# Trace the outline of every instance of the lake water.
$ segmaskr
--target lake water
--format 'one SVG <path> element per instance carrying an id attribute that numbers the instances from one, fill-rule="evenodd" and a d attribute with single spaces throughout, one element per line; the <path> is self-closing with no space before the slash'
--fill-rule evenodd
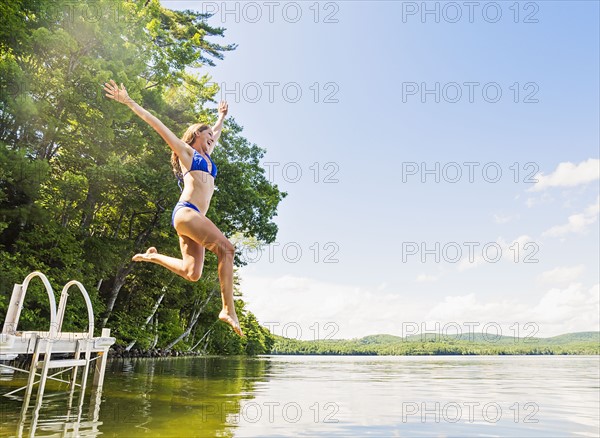
<path id="1" fill-rule="evenodd" d="M 109 362 L 103 394 L 87 393 L 82 411 L 75 408 L 68 410 L 68 394 L 65 384 L 49 382 L 35 432 L 36 436 L 199 437 L 216 436 L 249 437 L 301 436 L 459 437 L 566 437 L 581 436 L 598 437 L 600 433 L 600 356 L 489 356 L 368 357 L 352 356 L 263 356 L 254 358 L 201 357 L 185 358 L 114 360 Z M 19 400 L 0 397 L 1 436 L 19 436 L 20 404 Z M 0 392 L 4 393 L 25 380 L 0 376 Z M 32 427 L 29 416 L 22 425 L 22 436 L 29 436 Z"/>

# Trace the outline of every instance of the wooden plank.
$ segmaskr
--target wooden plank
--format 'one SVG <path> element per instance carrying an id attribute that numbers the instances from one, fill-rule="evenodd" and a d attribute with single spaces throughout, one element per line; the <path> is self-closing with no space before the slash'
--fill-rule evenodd
<path id="1" fill-rule="evenodd" d="M 0 348 L 0 355 L 29 354 L 33 354 L 35 347 L 35 342 L 33 337 L 23 337 L 15 336 L 14 342 L 9 346 Z M 59 339 L 52 341 L 52 353 L 75 353 L 77 346 L 76 338 L 72 338 L 68 336 L 60 336 Z M 116 339 L 112 337 L 105 338 L 104 337 L 92 338 L 91 352 L 97 352 L 104 351 L 105 347 L 113 345 Z M 48 338 L 40 338 L 41 347 L 45 349 Z M 87 339 L 87 332 L 86 335 L 78 339 Z M 60 335 L 71 335 L 68 333 L 63 333 Z"/>
<path id="2" fill-rule="evenodd" d="M 50 360 L 48 364 L 48 368 L 63 368 L 83 366 L 87 363 L 85 359 L 66 359 L 64 360 Z M 41 361 L 37 366 L 41 368 L 43 364 Z"/>

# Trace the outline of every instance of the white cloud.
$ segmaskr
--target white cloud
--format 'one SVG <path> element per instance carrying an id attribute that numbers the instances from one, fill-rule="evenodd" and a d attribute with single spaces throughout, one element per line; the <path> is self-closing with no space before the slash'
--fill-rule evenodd
<path id="1" fill-rule="evenodd" d="M 589 216 L 593 215 L 598 216 L 598 215 L 600 211 L 600 197 L 599 195 L 594 203 L 587 207 L 584 213 L 585 214 Z"/>
<path id="2" fill-rule="evenodd" d="M 578 265 L 576 266 L 570 266 L 572 267 L 563 266 L 557 267 L 551 270 L 546 271 L 539 275 L 537 279 L 540 283 L 549 284 L 553 284 L 555 285 L 560 284 L 571 283 L 577 281 L 580 277 L 584 270 L 584 265 Z"/>
<path id="3" fill-rule="evenodd" d="M 562 333 L 569 332 L 593 330 L 599 330 L 599 320 L 600 316 L 599 299 L 599 285 L 597 284 L 586 291 L 580 283 L 573 283 L 565 289 L 554 288 L 548 291 L 542 298 L 538 304 L 532 310 L 533 316 L 540 326 L 544 326 L 555 332 L 559 326 Z"/>
<path id="4" fill-rule="evenodd" d="M 401 330 L 401 322 L 413 314 L 422 314 L 425 310 L 414 304 L 414 300 L 408 298 L 406 294 L 377 291 L 375 285 L 372 290 L 350 285 L 340 284 L 287 275 L 276 277 L 255 276 L 250 273 L 241 272 L 241 289 L 248 304 L 248 308 L 255 314 L 262 325 L 273 327 L 272 332 L 278 335 L 286 335 L 303 339 L 328 338 L 350 338 L 382 333 L 399 334 Z M 296 336 L 298 329 L 302 332 L 300 336 Z"/>
<path id="5" fill-rule="evenodd" d="M 501 236 L 494 242 L 478 242 L 478 245 L 471 248 L 466 248 L 465 252 L 466 254 L 458 263 L 457 269 L 462 272 L 489 263 L 496 263 L 502 260 L 517 262 L 523 261 L 526 256 L 530 262 L 534 262 L 537 244 L 529 235 L 522 235 L 510 242 L 506 242 Z"/>
<path id="6" fill-rule="evenodd" d="M 554 198 L 547 193 L 542 193 L 542 195 L 536 198 L 528 198 L 525 200 L 525 204 L 529 208 L 530 208 L 536 205 L 540 205 L 549 204 L 553 202 L 554 202 Z"/>
<path id="7" fill-rule="evenodd" d="M 551 195 L 547 193 L 543 193 L 542 195 L 536 198 L 537 197 L 528 197 L 525 202 L 527 207 L 531 208 L 536 205 L 539 205 L 548 204 L 554 201 L 554 199 Z"/>
<path id="8" fill-rule="evenodd" d="M 588 226 L 594 223 L 598 220 L 598 216 L 600 209 L 600 196 L 595 202 L 589 206 L 581 213 L 575 214 L 568 217 L 568 221 L 567 224 L 555 226 L 543 232 L 541 236 L 558 237 L 573 233 L 577 233 L 581 234 L 587 232 Z"/>
<path id="9" fill-rule="evenodd" d="M 386 289 L 388 287 L 388 283 L 386 282 L 384 282 L 380 284 L 377 288 L 378 291 L 382 291 Z"/>
<path id="10" fill-rule="evenodd" d="M 533 332 L 532 326 L 526 327 L 525 323 L 533 323 L 539 330 L 536 336 L 548 336 L 577 331 L 599 330 L 598 318 L 598 284 L 586 291 L 581 284 L 572 284 L 563 289 L 553 288 L 543 295 L 537 304 L 528 305 L 517 299 L 481 300 L 473 293 L 460 296 L 449 296 L 433 307 L 430 298 L 415 296 L 412 292 L 398 293 L 387 293 L 354 286 L 286 275 L 274 278 L 242 274 L 242 289 L 249 308 L 263 325 L 270 326 L 273 333 L 302 339 L 351 338 L 386 333 L 400 336 L 407 333 L 408 325 L 431 328 L 440 325 L 455 323 L 463 324 L 466 333 L 469 326 L 464 323 L 477 322 L 479 330 L 486 324 L 499 324 L 502 328 L 502 334 L 509 336 L 515 335 L 514 323 L 518 323 L 521 337 Z"/>
<path id="11" fill-rule="evenodd" d="M 437 277 L 433 275 L 431 275 L 421 274 L 417 276 L 416 281 L 417 282 L 433 282 L 437 280 Z"/>
<path id="12" fill-rule="evenodd" d="M 534 177 L 539 181 L 527 191 L 539 191 L 544 190 L 550 187 L 573 187 L 578 185 L 585 184 L 600 179 L 600 160 L 591 158 L 578 164 L 567 162 L 563 162 L 558 165 L 555 171 L 548 175 L 540 173 Z"/>
<path id="13" fill-rule="evenodd" d="M 452 322 L 462 324 L 465 333 L 469 327 L 468 322 L 479 322 L 478 328 L 482 328 L 486 324 L 497 324 L 501 329 L 501 334 L 509 336 L 515 336 L 517 327 L 521 337 L 530 336 L 547 337 L 570 332 L 589 331 L 600 331 L 599 285 L 597 284 L 587 290 L 580 283 L 574 283 L 563 289 L 554 288 L 546 292 L 535 306 L 529 306 L 514 300 L 505 300 L 480 302 L 474 293 L 461 296 L 449 296 L 437 305 L 426 315 L 426 319 L 448 325 Z M 494 331 L 489 330 L 489 334 L 494 335 Z M 527 322 L 533 325 L 526 326 Z"/>
<path id="14" fill-rule="evenodd" d="M 459 296 L 448 296 L 441 302 L 434 306 L 426 316 L 426 319 L 433 321 L 448 322 L 471 321 L 500 322 L 509 315 L 525 311 L 526 307 L 513 300 L 505 300 L 494 302 L 478 302 L 476 294 L 470 292 L 470 294 Z"/>

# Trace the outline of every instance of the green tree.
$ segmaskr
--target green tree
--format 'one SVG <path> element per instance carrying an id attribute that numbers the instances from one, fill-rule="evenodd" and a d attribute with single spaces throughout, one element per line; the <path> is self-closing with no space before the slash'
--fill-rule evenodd
<path id="1" fill-rule="evenodd" d="M 0 310 L 4 310 L 11 285 L 33 270 L 45 271 L 55 286 L 75 277 L 85 284 L 95 304 L 99 326 L 110 325 L 123 345 L 135 340 L 143 347 L 157 341 L 157 347 L 164 347 L 183 336 L 173 348 L 184 351 L 195 346 L 208 352 L 245 354 L 245 341 L 236 339 L 227 326 L 215 322 L 220 305 L 216 258 L 208 251 L 202 279 L 192 284 L 157 266 L 144 266 L 131 262 L 131 256 L 152 244 L 173 255 L 180 253 L 177 238 L 170 224 L 171 210 L 180 193 L 169 165 L 169 148 L 151 128 L 127 109 L 105 98 L 101 84 L 112 78 L 127 85 L 130 95 L 177 133 L 182 133 L 190 124 L 200 121 L 211 123 L 216 119 L 216 112 L 205 107 L 214 100 L 218 90 L 205 70 L 237 46 L 217 44 L 212 39 L 224 37 L 224 29 L 210 26 L 210 16 L 190 11 L 170 11 L 155 0 L 147 2 L 104 0 L 77 3 L 67 0 L 22 0 L 2 5 L 2 29 L 0 33 L 0 73 L 2 77 L 0 103 L 0 271 L 3 291 Z M 219 180 L 208 216 L 227 235 L 239 233 L 269 244 L 276 238 L 277 226 L 272 221 L 280 201 L 287 195 L 268 181 L 259 162 L 265 151 L 242 136 L 242 127 L 230 117 L 213 156 L 219 168 Z M 248 352 L 266 351 L 270 341 L 248 310 L 242 310 L 249 330 L 258 335 Z M 77 310 L 82 304 L 75 300 L 65 318 L 66 327 L 81 325 Z M 26 317 L 30 324 L 43 326 L 46 315 L 41 310 Z M 166 295 L 148 325 L 143 324 L 167 284 Z M 205 72 L 201 77 L 190 72 L 192 68 Z"/>

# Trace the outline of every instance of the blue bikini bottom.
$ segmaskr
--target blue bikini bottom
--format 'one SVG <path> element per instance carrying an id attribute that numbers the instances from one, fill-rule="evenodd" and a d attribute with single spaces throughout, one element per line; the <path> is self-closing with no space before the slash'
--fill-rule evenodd
<path id="1" fill-rule="evenodd" d="M 201 214 L 202 214 L 198 208 L 193 204 L 189 202 L 185 201 L 181 201 L 176 204 L 176 205 L 173 210 L 172 217 L 172 224 L 174 227 L 174 219 L 176 212 L 182 208 L 190 208 L 196 211 Z"/>

